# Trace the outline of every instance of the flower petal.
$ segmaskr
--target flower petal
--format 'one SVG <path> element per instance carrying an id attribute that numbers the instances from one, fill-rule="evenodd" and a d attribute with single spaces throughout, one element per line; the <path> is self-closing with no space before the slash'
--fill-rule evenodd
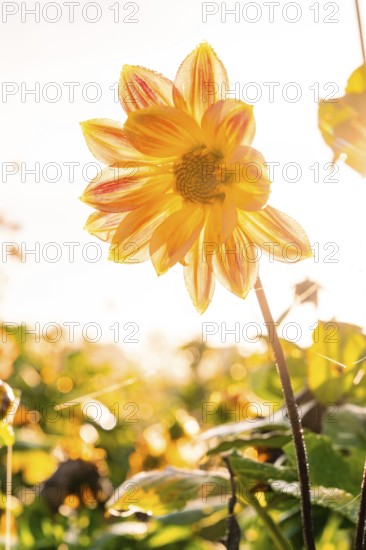
<path id="1" fill-rule="evenodd" d="M 182 202 L 180 198 L 172 194 L 167 194 L 150 203 L 130 212 L 123 218 L 114 235 L 110 252 L 109 259 L 115 262 L 124 263 L 127 261 L 135 263 L 149 259 L 149 246 L 150 240 L 154 232 L 166 218 L 182 206 Z"/>
<path id="2" fill-rule="evenodd" d="M 265 209 L 254 212 L 243 212 L 239 213 L 239 224 L 242 230 L 247 236 L 249 240 L 253 242 L 270 255 L 271 258 L 284 262 L 295 262 L 312 257 L 312 253 L 308 237 L 299 223 L 286 214 L 268 205 Z"/>
<path id="3" fill-rule="evenodd" d="M 237 211 L 233 195 L 231 189 L 225 188 L 225 197 L 223 201 L 216 201 L 209 209 L 207 220 L 207 226 L 205 238 L 205 244 L 209 243 L 214 246 L 217 244 L 221 245 L 224 242 L 230 237 L 237 224 Z"/>
<path id="4" fill-rule="evenodd" d="M 346 94 L 357 93 L 361 93 L 366 91 L 366 62 L 364 64 L 357 68 L 351 75 L 348 81 L 346 89 Z"/>
<path id="5" fill-rule="evenodd" d="M 250 145 L 254 137 L 255 131 L 255 122 L 253 114 L 253 107 L 241 101 L 233 99 L 229 99 L 224 101 L 220 101 L 209 106 L 203 115 L 201 124 L 204 141 L 208 148 L 215 153 L 220 153 L 226 157 L 230 156 L 233 151 L 240 145 Z"/>
<path id="6" fill-rule="evenodd" d="M 195 204 L 185 202 L 182 208 L 167 218 L 156 230 L 151 238 L 150 249 L 150 257 L 159 276 L 164 273 L 171 267 L 182 259 L 190 249 L 198 237 L 203 226 L 205 214 L 203 209 L 199 206 Z"/>
<path id="7" fill-rule="evenodd" d="M 118 213 L 101 212 L 97 211 L 92 213 L 89 217 L 85 226 L 85 229 L 91 234 L 106 242 L 111 242 L 114 235 L 118 227 L 122 221 L 127 215 L 129 213 L 124 213 L 116 212 Z"/>
<path id="8" fill-rule="evenodd" d="M 117 212 L 121 212 L 135 209 L 148 202 L 153 201 L 164 193 L 173 186 L 174 181 L 172 176 L 164 169 L 156 167 L 132 167 L 128 169 L 119 167 L 118 165 L 103 170 L 89 183 L 81 198 L 84 202 L 97 209 L 102 211 Z"/>
<path id="9" fill-rule="evenodd" d="M 151 107 L 130 113 L 124 127 L 126 133 L 130 141 L 134 147 L 143 153 L 154 157 L 163 158 L 176 157 L 196 147 L 202 143 L 201 131 L 194 119 L 188 115 L 172 107 Z"/>
<path id="10" fill-rule="evenodd" d="M 174 104 L 179 108 L 184 110 L 191 114 L 200 123 L 203 114 L 207 107 L 213 103 L 225 98 L 229 87 L 229 81 L 225 67 L 219 59 L 210 45 L 206 43 L 202 43 L 192 52 L 188 55 L 182 63 L 175 78 L 173 93 Z"/>
<path id="11" fill-rule="evenodd" d="M 226 169 L 228 177 L 233 179 L 231 188 L 233 193 L 236 206 L 241 210 L 250 211 L 261 209 L 267 202 L 270 194 L 270 187 L 271 183 L 268 176 L 268 170 L 263 155 L 253 148 L 249 147 L 238 147 L 235 152 L 231 157 L 231 161 L 225 164 L 224 168 Z"/>
<path id="12" fill-rule="evenodd" d="M 324 140 L 334 151 L 337 158 L 341 154 L 343 143 L 341 142 L 337 143 L 336 140 L 335 130 L 338 125 L 351 119 L 354 114 L 352 109 L 342 97 L 336 102 L 321 101 L 319 104 L 318 115 L 318 124 Z"/>
<path id="13" fill-rule="evenodd" d="M 132 240 L 127 239 L 124 243 L 115 242 L 114 236 L 124 220 L 128 217 L 130 213 L 110 213 L 97 211 L 90 215 L 87 221 L 86 228 L 90 234 L 94 235 L 100 239 L 111 243 L 109 251 L 109 260 L 122 263 L 138 263 L 143 262 L 149 259 L 149 241 L 142 239 L 138 240 L 141 235 L 134 235 Z M 156 222 L 160 223 L 161 219 Z"/>
<path id="14" fill-rule="evenodd" d="M 258 261 L 256 255 L 253 258 L 253 244 L 239 228 L 236 228 L 228 240 L 224 243 L 213 257 L 213 267 L 215 275 L 223 286 L 241 298 L 245 298 L 253 286 L 258 276 Z"/>
<path id="15" fill-rule="evenodd" d="M 130 144 L 121 124 L 113 120 L 107 119 L 92 119 L 81 123 L 82 130 L 87 144 L 91 152 L 97 160 L 110 166 L 118 162 L 136 162 L 143 164 L 154 162 L 154 159 L 148 160 L 144 158 L 140 151 L 137 150 Z"/>
<path id="16" fill-rule="evenodd" d="M 215 284 L 215 280 L 211 266 L 204 255 L 204 240 L 205 231 L 202 229 L 200 236 L 196 241 L 186 256 L 185 260 L 184 275 L 185 282 L 188 292 L 197 311 L 201 314 L 206 310 L 213 296 Z"/>
<path id="17" fill-rule="evenodd" d="M 340 98 L 336 103 L 329 103 L 324 101 L 319 104 L 318 118 L 320 130 L 325 141 L 332 149 L 334 153 L 334 162 L 342 155 L 345 155 L 345 162 L 362 175 L 366 177 L 366 92 L 361 93 L 352 93 Z"/>
<path id="18" fill-rule="evenodd" d="M 133 111 L 159 104 L 173 106 L 172 91 L 173 87 L 173 83 L 162 75 L 154 71 L 138 66 L 124 65 L 121 73 L 119 85 L 119 97 L 123 108 L 127 114 Z"/>

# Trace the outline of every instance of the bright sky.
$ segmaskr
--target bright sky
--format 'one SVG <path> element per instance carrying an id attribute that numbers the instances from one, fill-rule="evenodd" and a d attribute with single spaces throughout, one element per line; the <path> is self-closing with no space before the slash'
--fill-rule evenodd
<path id="1" fill-rule="evenodd" d="M 6 279 L 1 291 L 1 319 L 8 322 L 51 323 L 100 323 L 103 341 L 110 341 L 115 333 L 107 327 L 120 323 L 120 341 L 138 328 L 137 343 L 124 344 L 126 349 L 135 351 L 147 344 L 153 333 L 161 333 L 166 341 L 181 342 L 202 334 L 202 323 L 227 323 L 228 328 L 253 321 L 262 323 L 253 292 L 244 303 L 218 285 L 212 304 L 200 318 L 187 295 L 180 266 L 158 279 L 150 263 L 130 267 L 106 262 L 107 246 L 82 230 L 90 209 L 78 200 L 89 178 L 95 174 L 94 159 L 86 147 L 78 123 L 89 118 L 105 117 L 124 120 L 124 113 L 115 98 L 116 84 L 123 63 L 136 64 L 154 69 L 173 79 L 180 62 L 201 40 L 209 41 L 225 64 L 234 87 L 245 100 L 262 94 L 255 103 L 257 132 L 254 144 L 269 162 L 279 162 L 274 174 L 270 204 L 288 213 L 302 224 L 318 253 L 318 261 L 309 260 L 295 265 L 261 262 L 261 275 L 276 318 L 290 305 L 293 285 L 308 277 L 322 285 L 319 316 L 325 319 L 334 318 L 366 326 L 366 309 L 364 213 L 366 194 L 366 181 L 342 163 L 331 181 L 324 181 L 329 172 L 323 166 L 332 160 L 332 153 L 323 142 L 317 127 L 317 98 L 339 89 L 335 95 L 342 95 L 348 76 L 362 62 L 353 1 L 237 2 L 241 13 L 226 16 L 219 3 L 190 0 L 140 0 L 136 3 L 103 1 L 96 10 L 97 3 L 80 1 L 80 5 L 74 4 L 74 22 L 69 22 L 70 3 L 41 3 L 40 22 L 34 23 L 34 15 L 25 13 L 35 2 L 4 2 L 0 37 L 1 71 L 3 83 L 1 107 L 0 159 L 3 171 L 0 212 L 22 227 L 16 234 L 6 234 L 4 238 L 34 249 L 37 243 L 47 260 L 29 255 L 23 264 L 2 257 L 1 272 Z M 308 337 L 315 314 L 302 317 L 295 312 L 290 319 L 300 323 Z M 298 182 L 285 181 L 297 176 L 288 163 L 297 163 L 303 174 Z M 38 162 L 39 182 L 29 173 L 24 181 L 24 169 L 34 168 Z M 220 330 L 207 341 L 215 345 L 224 339 Z M 69 261 L 70 246 L 63 243 L 76 243 L 74 262 Z M 57 248 L 46 245 L 55 242 L 62 259 L 51 263 Z M 299 92 L 302 98 L 296 102 L 286 101 L 283 96 L 293 98 Z M 39 86 L 39 97 L 24 92 Z M 6 174 L 15 168 L 8 163 L 18 163 L 17 174 Z M 273 102 L 269 94 L 271 82 L 275 84 Z M 99 250 L 102 258 L 95 262 L 90 261 Z M 227 11 L 234 8 L 236 2 L 226 2 Z M 316 184 L 314 174 L 318 166 L 320 181 Z M 227 336 L 226 343 L 234 344 L 234 337 Z M 68 96 L 74 86 L 74 99 Z M 275 21 L 270 22 L 272 7 Z"/>

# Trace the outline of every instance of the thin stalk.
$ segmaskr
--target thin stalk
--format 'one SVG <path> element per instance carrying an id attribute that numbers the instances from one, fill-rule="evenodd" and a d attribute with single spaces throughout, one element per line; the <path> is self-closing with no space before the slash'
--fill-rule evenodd
<path id="1" fill-rule="evenodd" d="M 266 508 L 262 507 L 260 503 L 254 494 L 252 494 L 249 503 L 255 510 L 258 516 L 261 520 L 264 525 L 267 529 L 270 536 L 277 550 L 293 550 L 293 547 L 289 541 L 285 537 L 282 531 L 274 521 L 267 511 Z"/>
<path id="2" fill-rule="evenodd" d="M 231 492 L 231 496 L 228 502 L 227 535 L 227 539 L 225 543 L 227 550 L 239 550 L 241 537 L 241 533 L 240 528 L 235 515 L 235 506 L 237 502 L 236 486 L 236 482 L 235 475 L 231 467 L 230 462 L 228 457 L 224 457 L 223 459 L 229 472 L 230 476 Z"/>
<path id="3" fill-rule="evenodd" d="M 301 512 L 304 543 L 307 550 L 315 550 L 315 546 L 312 521 L 311 508 L 310 485 L 306 450 L 301 421 L 292 386 L 285 358 L 263 287 L 260 278 L 258 277 L 255 287 L 258 302 L 266 325 L 269 331 L 269 340 L 274 353 L 277 369 L 280 379 L 290 422 L 297 461 L 297 468 L 300 485 L 301 501 Z"/>
<path id="4" fill-rule="evenodd" d="M 231 467 L 229 457 L 222 457 L 230 474 L 231 490 L 231 497 L 228 504 L 228 522 L 229 528 L 227 542 L 226 546 L 228 550 L 235 550 L 239 549 L 240 543 L 240 529 L 235 517 L 235 513 L 234 511 L 237 501 L 240 501 L 242 504 L 252 506 L 265 527 L 267 528 L 269 535 L 273 542 L 277 550 L 294 550 L 292 545 L 285 537 L 283 533 L 270 516 L 265 508 L 261 506 L 255 494 L 251 494 L 250 499 L 246 499 L 239 493 L 237 494 L 236 488 L 237 486 L 234 472 Z"/>
<path id="5" fill-rule="evenodd" d="M 366 516 L 366 460 L 365 462 L 362 483 L 361 487 L 360 506 L 359 511 L 357 528 L 356 529 L 355 550 L 365 550 L 366 546 L 365 534 Z M 357 16 L 358 26 L 363 62 L 366 63 L 366 56 L 365 43 L 364 39 L 359 1 L 360 0 L 355 0 Z"/>
<path id="6" fill-rule="evenodd" d="M 11 508 L 12 486 L 12 453 L 13 447 L 11 445 L 7 447 L 6 475 L 6 518 L 5 525 L 6 523 L 5 546 L 5 550 L 11 550 L 11 519 L 12 513 Z"/>
<path id="7" fill-rule="evenodd" d="M 366 546 L 365 536 L 366 516 L 366 461 L 365 461 L 362 484 L 361 489 L 361 496 L 357 527 L 356 532 L 355 547 L 354 545 L 355 550 L 364 550 Z"/>
<path id="8" fill-rule="evenodd" d="M 363 34 L 362 24 L 361 17 L 359 2 L 359 0 L 355 0 L 358 24 L 359 36 L 360 37 L 361 49 L 363 58 L 363 62 L 366 63 L 366 57 L 365 44 Z"/>

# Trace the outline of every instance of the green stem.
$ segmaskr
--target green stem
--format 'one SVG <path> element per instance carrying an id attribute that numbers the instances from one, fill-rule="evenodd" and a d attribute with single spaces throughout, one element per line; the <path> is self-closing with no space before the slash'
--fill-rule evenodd
<path id="1" fill-rule="evenodd" d="M 11 507 L 12 489 L 12 453 L 13 447 L 11 445 L 7 447 L 6 475 L 6 518 L 5 525 L 6 523 L 5 546 L 5 550 L 11 550 L 11 527 L 12 511 Z"/>
<path id="2" fill-rule="evenodd" d="M 252 494 L 250 501 L 247 502 L 244 498 L 239 495 L 238 499 L 244 504 L 252 506 L 261 520 L 264 525 L 267 529 L 269 534 L 277 549 L 278 550 L 293 550 L 293 547 L 289 541 L 285 537 L 282 531 L 274 521 L 267 511 L 267 509 L 261 506 L 258 500 L 254 494 Z"/>
<path id="3" fill-rule="evenodd" d="M 366 547 L 366 533 L 365 529 L 366 519 L 366 460 L 365 462 L 362 483 L 361 487 L 360 506 L 359 511 L 357 528 L 356 529 L 355 550 L 364 550 Z M 366 63 L 366 54 L 365 47 L 359 2 L 359 0 L 355 0 L 357 16 L 359 34 L 360 38 L 361 48 L 363 58 L 363 62 Z"/>
<path id="4" fill-rule="evenodd" d="M 361 490 L 360 505 L 359 509 L 358 522 L 356 532 L 355 547 L 354 545 L 355 550 L 364 550 L 366 545 L 365 537 L 366 533 L 365 531 L 366 519 L 366 460 L 365 462 Z"/>
<path id="5" fill-rule="evenodd" d="M 228 529 L 227 535 L 226 546 L 227 550 L 239 550 L 240 545 L 241 535 L 240 528 L 235 515 L 235 506 L 237 502 L 236 487 L 236 482 L 235 475 L 231 467 L 230 462 L 228 457 L 223 457 L 223 459 L 229 472 L 230 476 L 231 492 L 231 496 L 228 503 L 228 514 L 227 523 Z"/>
<path id="6" fill-rule="evenodd" d="M 302 525 L 304 542 L 306 550 L 315 550 L 315 546 L 312 521 L 310 486 L 307 456 L 301 421 L 293 390 L 289 373 L 281 344 L 276 330 L 275 325 L 267 300 L 260 278 L 258 277 L 255 285 L 255 289 L 258 301 L 265 323 L 269 332 L 269 341 L 274 353 L 277 369 L 280 379 L 292 432 L 297 461 L 297 468 L 300 486 Z"/>

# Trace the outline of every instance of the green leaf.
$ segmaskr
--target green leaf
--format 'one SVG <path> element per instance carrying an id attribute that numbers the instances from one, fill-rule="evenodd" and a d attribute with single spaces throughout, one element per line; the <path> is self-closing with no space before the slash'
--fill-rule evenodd
<path id="1" fill-rule="evenodd" d="M 335 414 L 332 414 L 329 418 L 326 414 L 323 420 L 323 431 L 325 435 L 329 436 L 332 441 L 333 445 L 345 448 L 354 447 L 366 450 L 366 408 L 355 406 L 357 405 L 347 404 L 339 407 Z"/>
<path id="2" fill-rule="evenodd" d="M 169 467 L 163 470 L 157 470 L 140 473 L 124 482 L 115 492 L 107 504 L 107 508 L 111 511 L 124 513 L 128 515 L 137 511 L 141 511 L 147 514 L 157 516 L 165 514 L 175 510 L 182 510 L 189 501 L 200 499 L 204 504 L 210 498 L 216 495 L 229 494 L 229 481 L 225 471 L 221 473 L 211 473 L 198 470 L 186 470 Z"/>
<path id="3" fill-rule="evenodd" d="M 311 486 L 311 499 L 312 503 L 339 513 L 355 524 L 357 523 L 359 506 L 359 498 L 338 488 L 318 486 Z M 282 481 L 276 481 L 271 483 L 271 487 L 274 492 L 285 494 L 288 496 L 300 499 L 300 488 L 298 482 L 289 484 Z"/>
<path id="4" fill-rule="evenodd" d="M 257 418 L 233 423 L 222 424 L 204 432 L 199 438 L 201 441 L 208 441 L 210 447 L 213 448 L 222 442 L 232 441 L 236 439 L 239 434 L 246 433 L 258 433 L 285 430 L 283 431 L 288 432 L 290 425 L 289 420 L 287 416 L 286 409 L 283 407 L 265 418 Z M 314 401 L 311 401 L 301 406 L 301 415 L 303 416 L 314 407 Z"/>
<path id="5" fill-rule="evenodd" d="M 165 515 L 159 516 L 158 520 L 161 525 L 191 525 L 209 517 L 211 517 L 219 515 L 226 518 L 227 516 L 227 499 L 223 498 L 223 494 L 218 497 L 211 497 L 208 502 L 204 503 L 200 500 L 188 503 L 185 509 L 180 511 L 175 511 Z"/>
<path id="6" fill-rule="evenodd" d="M 283 395 L 280 381 L 271 351 L 267 354 L 262 356 L 262 360 L 257 367 L 249 371 L 249 384 L 252 390 L 262 399 L 266 401 L 271 401 L 278 400 L 281 405 L 283 402 Z M 286 362 L 291 373 L 292 384 L 295 392 L 299 391 L 303 389 L 307 374 L 306 365 L 306 352 L 294 343 L 281 339 L 281 344 L 286 358 Z M 267 343 L 269 351 L 271 347 L 268 337 L 264 338 Z"/>
<path id="7" fill-rule="evenodd" d="M 165 545 L 180 541 L 188 540 L 191 538 L 192 534 L 190 527 L 181 526 L 177 526 L 171 525 L 172 526 L 167 526 L 163 529 L 159 530 L 150 537 L 149 544 L 149 548 L 161 548 Z"/>
<path id="8" fill-rule="evenodd" d="M 359 361 L 366 349 L 366 339 L 360 328 L 353 325 L 331 321 L 327 323 L 323 322 L 319 323 L 313 334 L 313 344 L 308 350 L 308 375 L 309 387 L 321 403 L 326 404 L 334 403 L 351 390 L 356 372 L 360 369 Z"/>
<path id="9" fill-rule="evenodd" d="M 308 456 L 310 481 L 311 485 L 330 487 L 335 487 L 355 495 L 359 493 L 363 470 L 364 452 L 354 452 L 346 456 L 332 446 L 331 440 L 327 436 L 314 434 L 305 434 L 305 440 Z M 288 457 L 291 464 L 296 465 L 295 450 L 291 442 L 284 447 L 284 451 Z"/>
<path id="10" fill-rule="evenodd" d="M 267 433 L 255 433 L 246 437 L 244 436 L 239 439 L 235 439 L 231 441 L 225 441 L 214 447 L 207 454 L 211 455 L 225 452 L 232 449 L 236 449 L 248 447 L 258 447 L 281 448 L 291 440 L 291 432 L 287 431 L 274 431 Z"/>
<path id="11" fill-rule="evenodd" d="M 296 468 L 288 467 L 281 467 L 265 462 L 261 462 L 234 454 L 230 458 L 230 463 L 233 470 L 242 485 L 246 486 L 248 480 L 251 481 L 255 480 L 257 481 L 268 482 L 271 480 L 278 480 L 293 481 L 297 479 Z"/>

